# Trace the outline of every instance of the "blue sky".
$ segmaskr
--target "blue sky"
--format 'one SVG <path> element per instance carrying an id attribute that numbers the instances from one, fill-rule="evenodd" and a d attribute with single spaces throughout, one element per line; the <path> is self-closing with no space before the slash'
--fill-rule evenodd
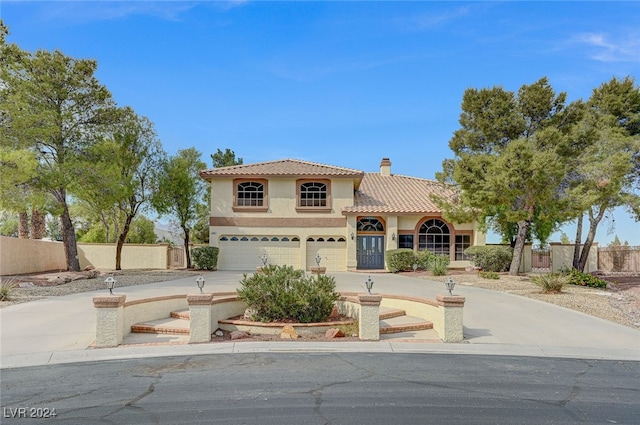
<path id="1" fill-rule="evenodd" d="M 165 149 L 171 154 L 182 148 L 197 147 L 207 164 L 216 148 L 230 148 L 247 163 L 287 158 L 295 158 L 375 172 L 382 157 L 391 157 L 393 173 L 432 178 L 444 159 L 453 156 L 447 144 L 457 127 L 463 90 L 499 85 L 513 91 L 546 75 L 556 91 L 567 91 L 569 100 L 588 99 L 592 89 L 614 77 L 637 76 L 640 68 L 640 2 L 275 2 L 217 1 L 202 2 L 2 1 L 0 13 L 12 33 L 8 40 L 27 50 L 58 49 L 70 56 L 98 60 L 97 78 L 109 88 L 119 106 L 127 105 L 153 121 Z M 619 208 L 599 227 L 597 241 L 605 245 L 616 235 L 634 245 L 640 245 L 640 225 Z M 573 240 L 575 229 L 569 225 L 565 230 Z"/>

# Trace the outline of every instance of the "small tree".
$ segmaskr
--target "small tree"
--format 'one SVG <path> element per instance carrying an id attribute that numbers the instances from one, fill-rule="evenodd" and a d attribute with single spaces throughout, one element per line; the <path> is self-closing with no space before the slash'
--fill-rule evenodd
<path id="1" fill-rule="evenodd" d="M 197 212 L 197 205 L 202 201 L 206 188 L 205 182 L 199 177 L 199 171 L 207 166 L 200 160 L 201 154 L 194 148 L 183 149 L 179 150 L 176 155 L 170 157 L 162 163 L 158 183 L 158 188 L 152 199 L 152 203 L 160 215 L 168 215 L 176 219 L 183 233 L 183 237 L 187 267 L 192 268 L 189 245 L 191 231 L 198 217 Z"/>

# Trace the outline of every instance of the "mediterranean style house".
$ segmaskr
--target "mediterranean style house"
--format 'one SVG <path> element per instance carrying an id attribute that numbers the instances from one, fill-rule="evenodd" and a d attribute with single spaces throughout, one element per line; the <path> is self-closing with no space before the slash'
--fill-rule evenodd
<path id="1" fill-rule="evenodd" d="M 485 236 L 474 223 L 452 223 L 445 220 L 430 195 L 437 192 L 451 197 L 455 193 L 444 188 L 437 181 L 391 174 L 391 161 L 384 157 L 380 164 L 380 172 L 373 173 L 293 159 L 289 159 L 217 168 L 201 171 L 200 176 L 211 184 L 210 245 L 219 247 L 218 270 L 255 270 L 265 258 L 268 264 L 286 264 L 308 271 L 320 258 L 320 265 L 330 271 L 367 270 L 385 269 L 385 251 L 400 248 L 431 251 L 450 256 L 452 267 L 464 267 L 470 264 L 465 258 L 463 252 L 468 246 L 485 244 Z"/>

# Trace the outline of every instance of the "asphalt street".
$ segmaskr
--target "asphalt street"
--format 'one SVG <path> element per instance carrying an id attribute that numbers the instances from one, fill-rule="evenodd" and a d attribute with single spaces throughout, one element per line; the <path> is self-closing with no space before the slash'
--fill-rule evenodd
<path id="1" fill-rule="evenodd" d="M 637 424 L 640 417 L 640 362 L 501 356 L 421 354 L 329 353 L 253 353 L 153 358 L 43 366 L 2 370 L 2 424 L 31 424 L 54 423 L 77 424 L 359 424 L 549 424 Z M 56 416 L 45 420 L 41 416 L 54 410 Z"/>

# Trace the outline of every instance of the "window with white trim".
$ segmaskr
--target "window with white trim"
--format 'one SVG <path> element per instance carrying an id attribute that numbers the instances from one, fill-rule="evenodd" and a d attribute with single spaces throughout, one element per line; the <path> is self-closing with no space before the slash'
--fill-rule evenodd
<path id="1" fill-rule="evenodd" d="M 450 255 L 450 230 L 446 223 L 437 219 L 431 219 L 423 223 L 419 230 L 418 239 L 418 250 L 421 251 L 426 249 L 437 255 Z"/>
<path id="2" fill-rule="evenodd" d="M 299 207 L 328 207 L 327 201 L 328 195 L 327 184 L 322 182 L 308 182 L 300 184 L 299 201 Z"/>

